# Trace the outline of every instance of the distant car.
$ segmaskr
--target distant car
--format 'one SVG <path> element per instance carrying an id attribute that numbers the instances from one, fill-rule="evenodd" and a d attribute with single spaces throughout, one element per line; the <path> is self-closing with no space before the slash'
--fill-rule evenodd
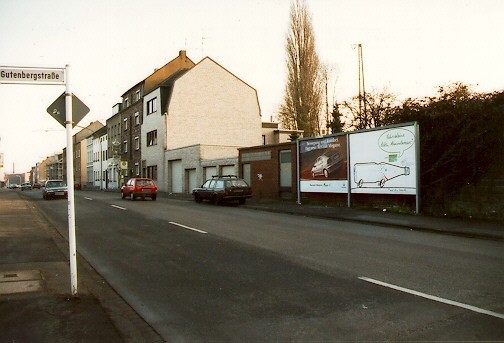
<path id="1" fill-rule="evenodd" d="M 63 180 L 47 180 L 44 185 L 42 189 L 43 199 L 48 200 L 54 198 L 64 198 L 68 199 L 68 190 L 66 182 Z"/>
<path id="2" fill-rule="evenodd" d="M 39 189 L 41 188 L 41 184 L 37 182 L 35 182 L 32 187 L 34 189 Z"/>
<path id="3" fill-rule="evenodd" d="M 319 175 L 323 175 L 324 177 L 328 178 L 330 173 L 334 171 L 339 165 L 342 160 L 339 154 L 335 152 L 331 154 L 324 154 L 318 157 L 315 162 L 311 170 L 312 176 L 315 177 Z"/>
<path id="4" fill-rule="evenodd" d="M 215 176 L 208 180 L 201 186 L 192 190 L 192 194 L 196 202 L 200 203 L 204 200 L 208 200 L 217 205 L 225 201 L 238 201 L 239 204 L 245 204 L 246 200 L 247 199 L 252 197 L 252 191 L 250 186 L 244 180 L 233 175 L 227 175 L 223 176 Z"/>
<path id="5" fill-rule="evenodd" d="M 22 186 L 20 186 L 22 191 L 27 190 L 31 190 L 32 188 L 32 186 L 30 182 L 25 182 L 20 185 Z"/>
<path id="6" fill-rule="evenodd" d="M 121 193 L 122 199 L 129 198 L 132 200 L 139 198 L 145 199 L 146 198 L 150 198 L 155 201 L 157 197 L 157 187 L 153 180 L 149 178 L 131 178 L 125 185 L 121 187 Z"/>
<path id="7" fill-rule="evenodd" d="M 10 184 L 9 184 L 8 188 L 11 189 L 16 189 L 20 187 L 18 184 L 12 183 Z"/>

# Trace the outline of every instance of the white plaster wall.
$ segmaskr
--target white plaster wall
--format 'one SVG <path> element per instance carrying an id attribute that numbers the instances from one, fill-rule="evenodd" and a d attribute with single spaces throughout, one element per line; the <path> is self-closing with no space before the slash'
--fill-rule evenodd
<path id="1" fill-rule="evenodd" d="M 173 149 L 198 144 L 203 144 L 229 146 L 253 146 L 261 144 L 261 115 L 256 91 L 251 87 L 209 58 L 207 57 L 176 81 L 169 106 L 167 120 L 167 149 Z"/>
<path id="2" fill-rule="evenodd" d="M 160 88 L 156 88 L 154 91 L 144 96 L 143 107 L 143 123 L 141 127 L 141 148 L 142 160 L 146 161 L 144 167 L 148 166 L 157 165 L 157 185 L 161 191 L 166 191 L 167 187 L 166 176 L 166 166 L 164 162 L 165 142 L 165 117 L 162 112 L 161 105 L 161 99 Z M 157 145 L 147 147 L 147 133 L 154 130 L 157 130 Z M 157 97 L 157 111 L 147 115 L 147 102 L 156 97 Z"/>

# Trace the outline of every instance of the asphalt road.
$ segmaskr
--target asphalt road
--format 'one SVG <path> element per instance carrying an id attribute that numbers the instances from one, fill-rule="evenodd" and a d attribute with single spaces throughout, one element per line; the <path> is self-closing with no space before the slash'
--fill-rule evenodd
<path id="1" fill-rule="evenodd" d="M 76 192 L 77 249 L 132 307 L 168 341 L 237 341 L 248 342 L 267 341 L 404 340 L 487 341 L 504 340 L 504 251 L 502 242 L 441 235 L 359 224 L 257 211 L 233 205 L 218 206 L 168 199 L 137 201 L 121 200 L 118 193 Z M 63 235 L 67 236 L 67 202 L 63 200 L 43 201 L 39 192 L 29 192 L 30 196 L 53 221 Z"/>

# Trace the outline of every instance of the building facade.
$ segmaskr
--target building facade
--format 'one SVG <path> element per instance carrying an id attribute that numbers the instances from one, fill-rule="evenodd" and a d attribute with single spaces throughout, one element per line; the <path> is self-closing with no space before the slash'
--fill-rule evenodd
<path id="1" fill-rule="evenodd" d="M 144 123 L 142 127 L 142 154 L 148 175 L 156 176 L 159 190 L 176 193 L 187 192 L 213 174 L 238 174 L 238 148 L 261 144 L 261 114 L 256 90 L 211 59 L 207 57 L 187 71 L 179 71 L 146 95 L 144 99 Z"/>

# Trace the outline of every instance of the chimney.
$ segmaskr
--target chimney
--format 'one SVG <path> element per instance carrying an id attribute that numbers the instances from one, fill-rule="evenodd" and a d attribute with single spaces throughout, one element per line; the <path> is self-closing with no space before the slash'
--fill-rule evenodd
<path id="1" fill-rule="evenodd" d="M 181 59 L 185 59 L 186 57 L 186 50 L 180 50 L 179 52 L 179 56 Z"/>

